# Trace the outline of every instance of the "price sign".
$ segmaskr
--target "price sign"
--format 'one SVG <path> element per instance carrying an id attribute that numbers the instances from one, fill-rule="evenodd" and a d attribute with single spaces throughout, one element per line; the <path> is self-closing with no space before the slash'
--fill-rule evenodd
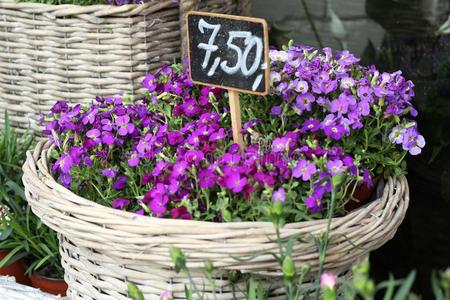
<path id="1" fill-rule="evenodd" d="M 228 89 L 230 97 L 230 110 L 233 128 L 234 141 L 244 147 L 240 131 L 241 127 L 239 97 L 238 92 L 250 93 L 260 95 L 267 95 L 269 88 L 269 69 L 268 28 L 267 23 L 264 19 L 200 12 L 190 12 L 187 16 L 189 65 L 192 82 Z"/>

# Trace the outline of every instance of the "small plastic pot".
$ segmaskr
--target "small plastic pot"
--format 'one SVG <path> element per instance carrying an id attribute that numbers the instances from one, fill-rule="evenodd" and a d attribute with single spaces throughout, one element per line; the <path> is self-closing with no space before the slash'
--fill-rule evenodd
<path id="1" fill-rule="evenodd" d="M 29 277 L 25 275 L 25 265 L 22 259 L 17 261 L 5 267 L 1 268 L 0 269 L 0 275 L 10 276 L 14 276 L 16 280 L 16 282 L 22 284 L 26 285 L 30 285 L 31 283 Z M 5 249 L 1 249 L 0 252 L 0 261 L 4 258 L 9 254 L 10 250 Z"/>
<path id="2" fill-rule="evenodd" d="M 380 175 L 373 178 L 372 179 L 373 184 L 370 188 L 366 183 L 364 183 L 356 187 L 353 197 L 360 201 L 357 202 L 355 201 L 348 201 L 344 207 L 347 211 L 351 211 L 356 209 L 366 204 L 370 201 L 375 190 L 381 178 L 381 176 Z M 354 187 L 350 187 L 351 190 Z"/>
<path id="3" fill-rule="evenodd" d="M 31 277 L 31 281 L 32 287 L 38 288 L 39 289 L 44 292 L 55 295 L 66 296 L 66 292 L 68 288 L 68 286 L 66 282 L 62 279 L 56 279 L 50 278 L 43 276 L 38 273 L 34 272 Z"/>

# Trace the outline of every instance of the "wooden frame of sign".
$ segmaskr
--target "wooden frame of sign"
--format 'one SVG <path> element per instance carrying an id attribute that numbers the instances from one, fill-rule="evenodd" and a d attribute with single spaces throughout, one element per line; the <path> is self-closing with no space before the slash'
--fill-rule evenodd
<path id="1" fill-rule="evenodd" d="M 239 97 L 239 92 L 260 95 L 267 95 L 270 87 L 269 78 L 270 73 L 269 64 L 269 54 L 268 25 L 264 19 L 248 17 L 191 11 L 186 17 L 188 59 L 191 79 L 194 83 L 227 89 L 229 94 L 231 115 L 234 141 L 244 148 L 241 132 L 241 121 Z M 248 68 L 248 59 L 253 59 L 252 66 Z M 235 61 L 235 65 L 231 67 L 228 65 L 229 61 Z M 213 62 L 210 57 L 214 54 Z M 234 45 L 233 40 L 238 43 Z"/>

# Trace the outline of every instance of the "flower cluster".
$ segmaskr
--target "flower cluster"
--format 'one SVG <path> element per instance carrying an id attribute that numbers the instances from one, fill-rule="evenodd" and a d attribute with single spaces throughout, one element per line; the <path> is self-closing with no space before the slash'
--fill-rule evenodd
<path id="1" fill-rule="evenodd" d="M 187 69 L 180 65 L 166 66 L 155 74 L 147 74 L 142 84 L 148 91 L 140 102 L 121 95 L 103 98 L 99 97 L 89 106 L 71 105 L 59 100 L 46 117 L 45 133 L 56 145 L 54 172 L 65 186 L 84 196 L 115 208 L 160 217 L 222 221 L 263 219 L 268 206 L 273 201 L 283 201 L 288 208 L 288 222 L 323 216 L 333 188 L 338 188 L 338 213 L 344 213 L 344 205 L 351 197 L 351 187 L 362 182 L 370 185 L 373 174 L 400 174 L 404 169 L 402 163 L 406 153 L 418 154 L 425 143 L 412 118 L 417 114 L 410 101 L 414 94 L 411 82 L 404 79 L 400 73 L 380 73 L 373 67 L 367 68 L 357 65 L 358 60 L 346 50 L 333 56 L 330 49 L 323 49 L 322 53 L 308 47 L 291 45 L 283 51 L 274 50 L 270 51 L 272 94 L 265 98 L 242 94 L 243 110 L 243 117 L 246 121 L 242 130 L 247 146 L 242 150 L 232 141 L 227 93 L 221 89 L 195 86 L 189 78 Z M 334 186 L 337 176 L 342 184 Z"/>

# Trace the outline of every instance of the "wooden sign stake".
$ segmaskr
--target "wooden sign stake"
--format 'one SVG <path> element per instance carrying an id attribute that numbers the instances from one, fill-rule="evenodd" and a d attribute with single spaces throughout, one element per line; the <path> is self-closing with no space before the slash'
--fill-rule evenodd
<path id="1" fill-rule="evenodd" d="M 236 91 L 232 90 L 228 90 L 230 107 L 231 120 L 232 122 L 233 139 L 235 143 L 239 144 L 241 150 L 245 150 L 245 145 L 243 139 L 241 131 L 242 129 L 241 119 L 240 104 L 239 93 Z"/>
<path id="2" fill-rule="evenodd" d="M 242 132 L 239 92 L 263 96 L 269 93 L 269 77 L 270 72 L 269 68 L 268 27 L 267 23 L 264 19 L 191 11 L 186 15 L 186 24 L 188 39 L 188 52 L 190 76 L 193 83 L 207 85 L 228 90 L 233 137 L 234 143 L 238 144 L 242 152 L 245 148 Z"/>

